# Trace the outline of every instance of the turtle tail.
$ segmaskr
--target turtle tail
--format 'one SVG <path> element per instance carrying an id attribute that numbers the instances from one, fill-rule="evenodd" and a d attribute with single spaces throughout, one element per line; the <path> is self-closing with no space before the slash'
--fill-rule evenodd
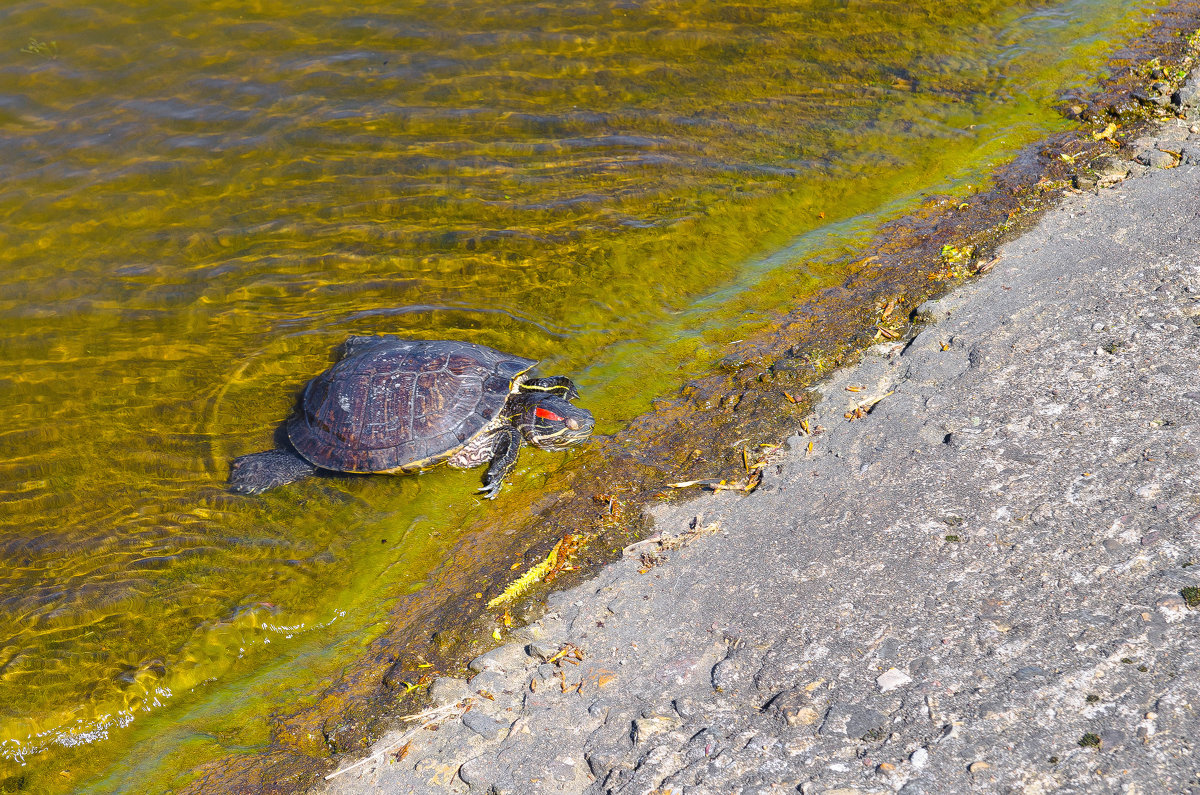
<path id="1" fill-rule="evenodd" d="M 258 494 L 273 488 L 311 476 L 316 472 L 316 468 L 291 450 L 281 449 L 267 451 L 241 456 L 233 460 L 228 483 L 231 491 L 243 494 Z"/>

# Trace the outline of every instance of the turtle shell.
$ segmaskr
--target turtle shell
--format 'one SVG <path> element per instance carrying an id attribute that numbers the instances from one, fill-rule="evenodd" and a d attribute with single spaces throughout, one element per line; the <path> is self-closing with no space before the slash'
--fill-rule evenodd
<path id="1" fill-rule="evenodd" d="M 392 336 L 349 338 L 341 361 L 306 384 L 297 410 L 287 423 L 287 434 L 296 451 L 314 465 L 330 470 L 365 473 L 418 471 L 443 461 L 499 418 L 517 377 L 532 368 L 537 361 L 505 354 L 481 345 L 452 341 L 407 340 Z"/>

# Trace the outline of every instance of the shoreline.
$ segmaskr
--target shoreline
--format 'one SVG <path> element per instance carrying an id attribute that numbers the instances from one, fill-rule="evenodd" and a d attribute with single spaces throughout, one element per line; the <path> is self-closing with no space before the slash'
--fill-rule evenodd
<path id="1" fill-rule="evenodd" d="M 1200 165 L 1182 165 L 1066 199 L 1030 232 L 1002 246 L 997 264 L 981 279 L 921 308 L 938 320 L 907 343 L 886 343 L 824 383 L 811 427 L 824 432 L 790 439 L 791 450 L 773 455 L 759 491 L 746 497 L 720 493 L 655 511 L 656 539 L 582 585 L 551 596 L 547 615 L 471 663 L 472 680 L 440 678 L 430 688 L 440 730 L 393 731 L 374 747 L 375 756 L 313 792 L 769 792 L 776 783 L 801 792 L 946 792 L 1013 787 L 1043 791 L 1182 791 L 1200 784 L 1192 747 L 1200 732 L 1200 654 L 1190 641 L 1199 627 L 1200 556 L 1200 223 Z M 1177 147 L 1200 161 L 1200 135 L 1173 125 L 1141 143 L 1144 160 Z M 883 397 L 865 417 L 845 419 L 864 397 Z"/>
<path id="2" fill-rule="evenodd" d="M 297 791 L 330 769 L 330 756 L 354 757 L 402 713 L 418 710 L 428 671 L 451 673 L 495 641 L 487 641 L 501 619 L 482 607 L 517 575 L 508 565 L 514 558 L 530 566 L 542 560 L 563 535 L 585 525 L 597 533 L 577 559 L 579 570 L 565 573 L 552 588 L 581 582 L 647 531 L 642 509 L 660 502 L 652 489 L 623 496 L 619 482 L 606 492 L 607 512 L 595 500 L 598 483 L 651 473 L 658 484 L 690 477 L 737 474 L 744 464 L 740 453 L 724 453 L 721 461 L 691 458 L 692 440 L 713 422 L 721 428 L 710 441 L 714 450 L 746 436 L 764 440 L 786 436 L 812 406 L 805 399 L 793 405 L 783 399 L 789 389 L 803 396 L 833 369 L 857 357 L 882 324 L 908 329 L 908 315 L 925 295 L 942 293 L 973 271 L 987 266 L 989 251 L 1006 215 L 1018 226 L 1058 201 L 1062 185 L 1108 148 L 1101 140 L 1089 156 L 1072 147 L 1087 138 L 1085 130 L 1053 135 L 1051 141 L 1022 151 L 1023 163 L 1004 169 L 988 201 L 957 209 L 935 200 L 881 231 L 858 275 L 793 310 L 773 332 L 748 343 L 724 363 L 724 370 L 695 382 L 607 444 L 607 449 L 557 473 L 524 519 L 517 521 L 503 509 L 468 530 L 456 555 L 491 561 L 494 568 L 481 573 L 441 572 L 431 587 L 439 596 L 403 598 L 393 612 L 393 628 L 317 700 L 294 713 L 275 716 L 272 746 L 253 756 L 233 756 L 200 767 L 188 791 Z M 1145 123 L 1145 108 L 1130 96 L 1131 86 L 1141 85 L 1128 57 L 1102 90 L 1070 111 L 1082 118 L 1118 118 L 1125 129 Z M 1130 46 L 1133 53 L 1180 57 L 1177 31 L 1198 21 L 1173 7 L 1154 28 Z M 538 619 L 547 588 L 543 586 L 511 607 L 517 626 Z M 938 254 L 946 245 L 977 245 L 974 260 L 953 266 Z M 798 339 L 811 346 L 820 339 L 821 367 L 792 341 Z M 880 314 L 897 295 L 902 312 L 890 319 Z M 817 328 L 828 320 L 837 330 L 824 336 Z M 655 457 L 640 452 L 647 439 L 656 449 Z M 774 375 L 765 385 L 759 376 L 764 367 Z M 1077 161 L 1058 160 L 1061 151 L 1070 151 Z"/>
<path id="3" fill-rule="evenodd" d="M 1200 736 L 1200 657 L 1187 644 L 1200 622 L 1191 594 L 1200 586 L 1200 504 L 1194 471 L 1200 452 L 1200 165 L 1200 135 L 1190 122 L 1162 127 L 1135 146 L 1138 158 L 1178 168 L 1132 167 L 1138 177 L 1065 198 L 1029 232 L 1001 246 L 997 262 L 979 279 L 920 309 L 933 323 L 907 342 L 887 342 L 823 383 L 810 437 L 793 436 L 790 451 L 773 454 L 759 491 L 743 497 L 720 493 L 654 511 L 658 536 L 586 583 L 548 597 L 549 613 L 471 663 L 474 679 L 439 678 L 430 688 L 440 730 L 386 734 L 365 763 L 313 791 L 526 792 L 768 791 L 774 782 L 807 792 L 945 792 L 1008 786 L 1074 792 L 1199 787 L 1189 738 Z M 878 396 L 869 413 L 852 420 L 845 415 Z"/>

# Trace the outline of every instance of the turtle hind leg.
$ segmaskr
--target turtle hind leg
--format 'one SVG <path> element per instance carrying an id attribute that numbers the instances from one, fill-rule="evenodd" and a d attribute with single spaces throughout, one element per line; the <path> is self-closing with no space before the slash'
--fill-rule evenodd
<path id="1" fill-rule="evenodd" d="M 315 474 L 317 468 L 290 450 L 277 449 L 241 456 L 232 461 L 228 484 L 232 492 L 253 495 Z"/>

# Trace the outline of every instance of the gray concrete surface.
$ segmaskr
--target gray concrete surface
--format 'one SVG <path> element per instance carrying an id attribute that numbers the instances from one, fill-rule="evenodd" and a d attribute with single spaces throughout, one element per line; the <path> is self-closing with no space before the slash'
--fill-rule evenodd
<path id="1" fill-rule="evenodd" d="M 881 346 L 828 382 L 814 420 L 824 430 L 774 454 L 761 487 L 751 496 L 711 495 L 656 513 L 656 529 L 674 543 L 642 545 L 587 584 L 551 597 L 548 616 L 475 664 L 471 681 L 439 680 L 431 692 L 444 709 L 436 730 L 402 725 L 376 745 L 376 755 L 317 789 L 327 793 L 957 793 L 961 792 L 1200 793 L 1200 612 L 1184 602 L 1200 579 L 1200 169 L 1181 155 L 1142 176 L 1065 199 L 1034 231 L 1004 246 L 991 273 L 927 308 L 935 321 L 908 344 Z M 1197 136 L 1178 123 L 1144 142 L 1143 151 L 1171 151 L 1157 142 L 1196 144 Z M 868 415 L 852 421 L 843 417 L 854 405 L 887 394 Z M 541 661 L 568 643 L 580 648 L 582 660 Z"/>

